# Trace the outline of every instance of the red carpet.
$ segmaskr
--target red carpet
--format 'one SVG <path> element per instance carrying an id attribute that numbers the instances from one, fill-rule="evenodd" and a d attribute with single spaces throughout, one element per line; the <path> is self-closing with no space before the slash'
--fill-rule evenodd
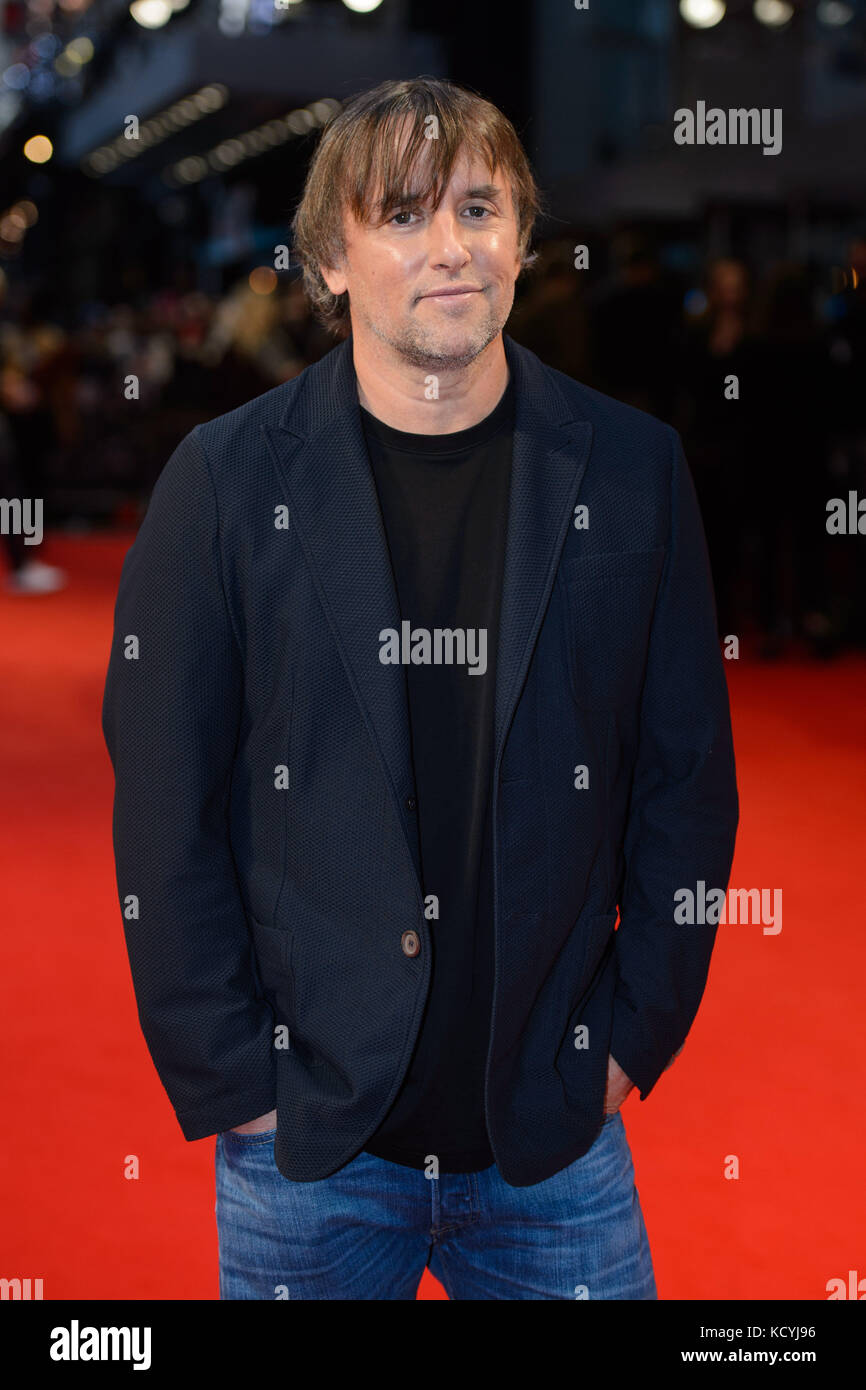
<path id="1" fill-rule="evenodd" d="M 866 661 L 849 656 L 829 665 L 729 663 L 741 799 L 741 824 L 731 886 L 783 890 L 783 926 L 779 935 L 765 935 L 760 925 L 722 925 L 701 1012 L 681 1056 L 644 1104 L 633 1093 L 623 1109 L 662 1299 L 825 1298 L 828 1279 L 866 1273 L 863 1074 L 864 1069 L 863 983 L 866 949 L 862 900 Z M 112 774 L 99 723 L 114 598 L 127 538 L 48 538 L 43 559 L 69 569 L 71 586 L 57 596 L 0 599 L 4 870 L 2 997 L 4 1025 L 1 1277 L 43 1278 L 45 1298 L 217 1298 L 217 1249 L 213 1207 L 213 1138 L 189 1145 L 181 1135 L 139 1031 L 115 887 L 111 845 Z M 425 1274 L 419 1297 L 444 1298 L 440 1285 Z M 129 1154 L 141 1160 L 138 1181 L 123 1177 Z M 739 1159 L 739 1180 L 724 1178 L 728 1154 Z"/>

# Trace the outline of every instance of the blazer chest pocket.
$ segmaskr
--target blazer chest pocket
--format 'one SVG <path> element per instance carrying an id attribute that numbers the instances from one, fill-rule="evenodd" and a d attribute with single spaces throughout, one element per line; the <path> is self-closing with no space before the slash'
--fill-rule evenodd
<path id="1" fill-rule="evenodd" d="M 563 559 L 558 576 L 565 598 L 566 639 L 572 691 L 576 704 L 592 710 L 615 710 L 637 699 L 643 681 L 654 605 L 665 555 L 664 547 L 644 551 L 595 553 Z"/>

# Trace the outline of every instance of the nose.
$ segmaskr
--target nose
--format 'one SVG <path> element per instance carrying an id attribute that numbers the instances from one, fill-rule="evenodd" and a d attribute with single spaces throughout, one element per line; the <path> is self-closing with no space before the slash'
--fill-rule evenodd
<path id="1" fill-rule="evenodd" d="M 442 267 L 450 270 L 459 269 L 472 258 L 464 239 L 464 230 L 454 212 L 442 204 L 436 211 L 430 220 L 429 247 L 429 263 L 431 267 Z"/>

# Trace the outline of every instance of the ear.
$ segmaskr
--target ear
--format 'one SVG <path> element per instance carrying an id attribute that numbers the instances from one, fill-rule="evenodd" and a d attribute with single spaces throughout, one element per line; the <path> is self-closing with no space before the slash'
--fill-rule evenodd
<path id="1" fill-rule="evenodd" d="M 347 290 L 347 282 L 346 277 L 342 270 L 325 266 L 319 263 L 319 270 L 327 286 L 331 293 L 338 296 Z"/>

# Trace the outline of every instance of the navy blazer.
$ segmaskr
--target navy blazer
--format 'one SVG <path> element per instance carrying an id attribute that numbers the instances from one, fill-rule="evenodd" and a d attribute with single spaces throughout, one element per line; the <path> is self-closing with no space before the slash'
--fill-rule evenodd
<path id="1" fill-rule="evenodd" d="M 185 1137 L 194 1141 L 277 1109 L 275 1160 L 285 1178 L 306 1182 L 329 1176 L 362 1150 L 395 1099 L 413 1050 L 430 982 L 432 924 L 425 917 L 403 669 L 380 663 L 380 630 L 400 627 L 401 617 L 359 411 L 350 337 L 297 377 L 187 433 L 165 465 L 121 572 L 102 723 L 116 778 L 113 830 L 119 900 L 142 1030 Z M 600 1132 L 609 1051 L 646 1097 L 688 1034 L 705 986 L 716 926 L 674 922 L 676 890 L 727 886 L 739 815 L 728 701 L 703 529 L 679 434 L 655 418 L 576 382 L 504 336 L 517 402 L 497 669 L 493 787 L 495 983 L 485 1087 L 486 1122 L 498 1169 L 511 1186 L 537 1184 L 586 1152 Z"/>

